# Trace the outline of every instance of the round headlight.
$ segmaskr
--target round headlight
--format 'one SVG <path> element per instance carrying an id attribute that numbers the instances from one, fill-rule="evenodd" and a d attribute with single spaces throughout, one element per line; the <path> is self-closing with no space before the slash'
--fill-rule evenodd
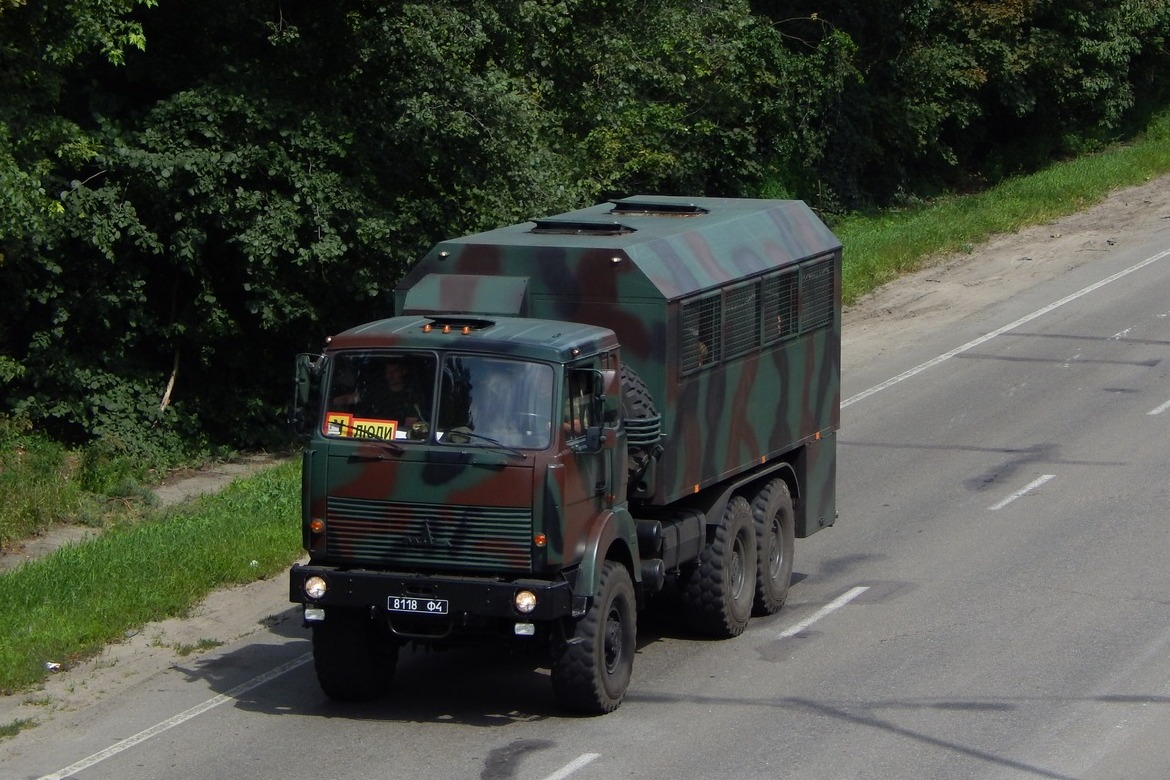
<path id="1" fill-rule="evenodd" d="M 523 614 L 529 614 L 535 609 L 537 600 L 536 596 L 532 591 L 524 590 L 516 593 L 514 601 L 517 611 Z"/>
<path id="2" fill-rule="evenodd" d="M 304 581 L 303 590 L 308 597 L 315 600 L 320 599 L 324 596 L 327 590 L 327 583 L 324 578 L 317 576 L 311 576 Z"/>

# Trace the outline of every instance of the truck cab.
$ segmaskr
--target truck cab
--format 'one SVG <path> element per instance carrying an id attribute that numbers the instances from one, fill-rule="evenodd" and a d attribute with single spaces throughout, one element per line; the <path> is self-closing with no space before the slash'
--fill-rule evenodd
<path id="1" fill-rule="evenodd" d="M 331 338 L 323 355 L 300 364 L 305 395 L 301 421 L 311 439 L 304 455 L 303 543 L 310 562 L 292 569 L 291 598 L 306 605 L 305 617 L 314 628 L 318 671 L 328 693 L 342 699 L 363 698 L 378 690 L 368 666 L 385 667 L 401 643 L 437 644 L 533 637 L 556 640 L 567 621 L 588 611 L 590 591 L 577 583 L 592 580 L 598 539 L 621 539 L 612 552 L 638 578 L 636 529 L 626 507 L 626 446 L 622 415 L 618 343 L 612 331 L 595 326 L 529 319 L 407 316 L 371 323 Z M 380 660 L 353 658 L 354 648 L 373 645 Z M 316 640 L 342 625 L 347 641 Z M 350 681 L 349 669 L 365 670 Z"/>

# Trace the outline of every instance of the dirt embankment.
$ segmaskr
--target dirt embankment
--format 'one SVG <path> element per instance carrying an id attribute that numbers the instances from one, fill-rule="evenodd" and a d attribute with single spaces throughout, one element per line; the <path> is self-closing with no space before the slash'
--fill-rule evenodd
<path id="1" fill-rule="evenodd" d="M 171 475 L 152 490 L 159 507 L 173 506 L 196 496 L 217 492 L 232 481 L 277 463 L 290 456 L 267 453 L 257 453 L 240 457 L 229 462 L 215 463 L 202 469 L 181 471 Z M 99 532 L 96 528 L 77 525 L 58 525 L 35 537 L 25 540 L 10 550 L 0 551 L 0 572 L 15 568 L 23 562 L 44 556 L 67 544 L 79 542 Z"/>

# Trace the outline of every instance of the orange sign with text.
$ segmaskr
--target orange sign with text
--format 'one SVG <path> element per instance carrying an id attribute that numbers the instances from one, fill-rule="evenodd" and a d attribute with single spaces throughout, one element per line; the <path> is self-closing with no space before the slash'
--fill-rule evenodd
<path id="1" fill-rule="evenodd" d="M 343 413 L 331 412 L 326 414 L 324 429 L 325 435 L 359 438 L 372 438 L 392 440 L 396 437 L 398 422 L 391 420 L 369 419 L 356 418 L 350 413 Z"/>

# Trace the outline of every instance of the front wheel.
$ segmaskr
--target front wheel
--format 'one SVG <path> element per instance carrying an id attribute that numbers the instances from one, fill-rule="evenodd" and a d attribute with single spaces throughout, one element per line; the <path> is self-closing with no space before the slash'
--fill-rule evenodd
<path id="1" fill-rule="evenodd" d="M 312 637 L 314 664 L 319 684 L 329 698 L 341 701 L 371 701 L 383 697 L 389 690 L 398 654 L 398 648 L 375 623 L 358 612 L 329 610 L 325 621 L 313 624 Z"/>
<path id="2" fill-rule="evenodd" d="M 622 702 L 631 677 L 636 644 L 636 602 L 632 581 L 625 567 L 614 561 L 605 561 L 602 567 L 599 592 L 583 618 L 576 622 L 572 636 L 559 640 L 555 648 L 551 675 L 555 695 L 560 705 L 569 710 L 587 714 L 602 714 L 614 711 Z"/>

